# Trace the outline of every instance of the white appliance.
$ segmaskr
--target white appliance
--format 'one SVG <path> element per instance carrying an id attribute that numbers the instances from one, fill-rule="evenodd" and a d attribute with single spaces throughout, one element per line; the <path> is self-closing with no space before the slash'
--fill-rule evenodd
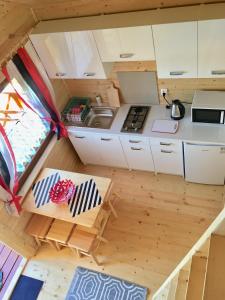
<path id="1" fill-rule="evenodd" d="M 208 123 L 223 124 L 225 123 L 225 92 L 223 91 L 196 91 L 193 100 L 192 106 L 191 108 L 192 122 Z"/>
<path id="2" fill-rule="evenodd" d="M 184 142 L 184 148 L 185 180 L 190 182 L 206 184 L 220 185 L 224 185 L 225 171 L 225 145 L 207 144 L 199 143 L 192 143 Z"/>

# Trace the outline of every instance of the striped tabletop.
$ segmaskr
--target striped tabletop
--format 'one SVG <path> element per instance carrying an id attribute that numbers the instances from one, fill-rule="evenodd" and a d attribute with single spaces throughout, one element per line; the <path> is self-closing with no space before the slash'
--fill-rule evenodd
<path id="1" fill-rule="evenodd" d="M 94 227 L 98 215 L 102 205 L 107 200 L 111 190 L 112 182 L 111 178 L 107 178 L 78 173 L 70 172 L 47 168 L 42 170 L 36 180 L 36 183 L 33 187 L 27 194 L 23 201 L 22 206 L 23 210 L 61 220 L 67 221 L 72 223 L 89 227 Z M 69 179 L 74 183 L 76 188 L 75 192 L 68 203 L 68 205 L 59 205 L 55 204 L 46 197 L 42 197 L 46 192 L 46 186 L 48 188 L 52 179 L 52 183 L 56 178 L 60 178 L 60 180 Z M 46 180 L 49 176 L 48 182 L 46 181 L 42 182 L 42 180 Z"/>
<path id="2" fill-rule="evenodd" d="M 91 179 L 83 183 L 76 187 L 74 192 L 71 198 L 68 202 L 69 209 L 73 217 L 94 208 L 102 203 L 102 198 L 99 193 L 97 186 L 93 179 Z M 35 183 L 32 188 L 33 193 L 36 207 L 38 208 L 49 203 L 50 199 L 49 193 L 51 189 L 60 179 L 60 175 L 58 172 L 41 180 Z M 54 204 L 57 205 L 59 204 Z"/>

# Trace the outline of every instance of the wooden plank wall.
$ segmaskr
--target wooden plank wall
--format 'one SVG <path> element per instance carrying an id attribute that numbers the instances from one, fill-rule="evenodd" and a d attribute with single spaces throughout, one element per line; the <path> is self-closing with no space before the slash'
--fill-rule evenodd
<path id="1" fill-rule="evenodd" d="M 48 157 L 45 163 L 44 167 L 54 168 L 58 169 L 62 169 L 68 171 L 74 171 L 79 160 L 79 159 L 72 145 L 68 139 L 61 139 L 61 140 L 57 142 L 52 151 Z M 57 105 L 59 111 L 62 111 L 64 107 L 68 101 L 69 97 L 70 96 L 68 91 L 63 80 L 52 80 L 53 87 L 56 95 Z"/>
<path id="2" fill-rule="evenodd" d="M 36 22 L 34 18 L 31 10 L 29 7 L 21 6 L 15 3 L 15 4 L 7 2 L 0 0 L 0 62 L 2 62 L 9 53 L 24 37 L 29 30 L 34 26 Z"/>
<path id="3" fill-rule="evenodd" d="M 90 97 L 94 101 L 96 95 L 101 95 L 104 103 L 108 103 L 107 95 L 106 91 L 111 85 L 115 86 L 119 88 L 119 83 L 117 79 L 117 72 L 126 71 L 156 71 L 156 65 L 155 61 L 144 61 L 140 62 L 122 62 L 114 63 L 109 79 L 105 80 L 85 80 L 64 80 L 69 90 L 71 96 L 86 96 Z M 210 79 L 206 78 L 207 79 L 158 79 L 158 84 L 159 96 L 160 94 L 160 88 L 168 88 L 169 92 L 168 97 L 170 100 L 179 98 L 183 101 L 192 102 L 193 94 L 196 89 L 215 90 L 225 90 L 225 78 Z M 164 104 L 164 100 L 160 95 L 160 103 Z"/>
<path id="4" fill-rule="evenodd" d="M 33 7 L 36 15 L 39 20 L 44 20 L 73 17 L 86 16 L 117 13 L 122 12 L 139 11 L 160 8 L 182 6 L 186 6 L 205 3 L 217 3 L 223 1 L 217 0 L 164 0 L 166 1 L 158 0 L 151 1 L 143 0 L 132 0 L 128 1 L 114 0 L 91 0 L 73 0 L 67 1 L 59 0 L 55 1 L 47 0 L 12 0 L 16 2 L 26 3 Z"/>

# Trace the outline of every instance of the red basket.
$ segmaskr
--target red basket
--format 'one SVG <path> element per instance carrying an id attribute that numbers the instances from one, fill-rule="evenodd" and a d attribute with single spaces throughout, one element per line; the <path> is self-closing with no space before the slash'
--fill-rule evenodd
<path id="1" fill-rule="evenodd" d="M 59 181 L 50 189 L 49 194 L 50 198 L 52 202 L 58 204 L 67 203 L 73 194 L 75 190 L 75 186 L 71 180 L 64 179 Z"/>

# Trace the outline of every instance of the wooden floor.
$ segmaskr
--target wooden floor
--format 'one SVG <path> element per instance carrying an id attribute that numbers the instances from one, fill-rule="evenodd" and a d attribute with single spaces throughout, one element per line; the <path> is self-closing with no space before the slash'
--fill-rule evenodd
<path id="1" fill-rule="evenodd" d="M 161 174 L 156 176 L 152 173 L 95 166 L 80 166 L 77 171 L 84 173 L 102 176 L 111 177 L 115 183 L 114 190 L 120 194 L 122 200 L 117 200 L 115 204 L 119 216 L 116 220 L 111 217 L 104 236 L 111 242 L 107 244 L 102 244 L 99 248 L 97 255 L 103 266 L 98 267 L 88 258 L 77 259 L 67 248 L 59 252 L 53 250 L 46 245 L 41 248 L 36 256 L 28 264 L 25 270 L 25 274 L 41 279 L 46 282 L 38 300 L 64 299 L 72 278 L 76 266 L 83 266 L 122 278 L 148 287 L 152 294 L 157 289 L 200 236 L 224 206 L 224 187 L 210 186 L 186 183 L 181 177 Z"/>

